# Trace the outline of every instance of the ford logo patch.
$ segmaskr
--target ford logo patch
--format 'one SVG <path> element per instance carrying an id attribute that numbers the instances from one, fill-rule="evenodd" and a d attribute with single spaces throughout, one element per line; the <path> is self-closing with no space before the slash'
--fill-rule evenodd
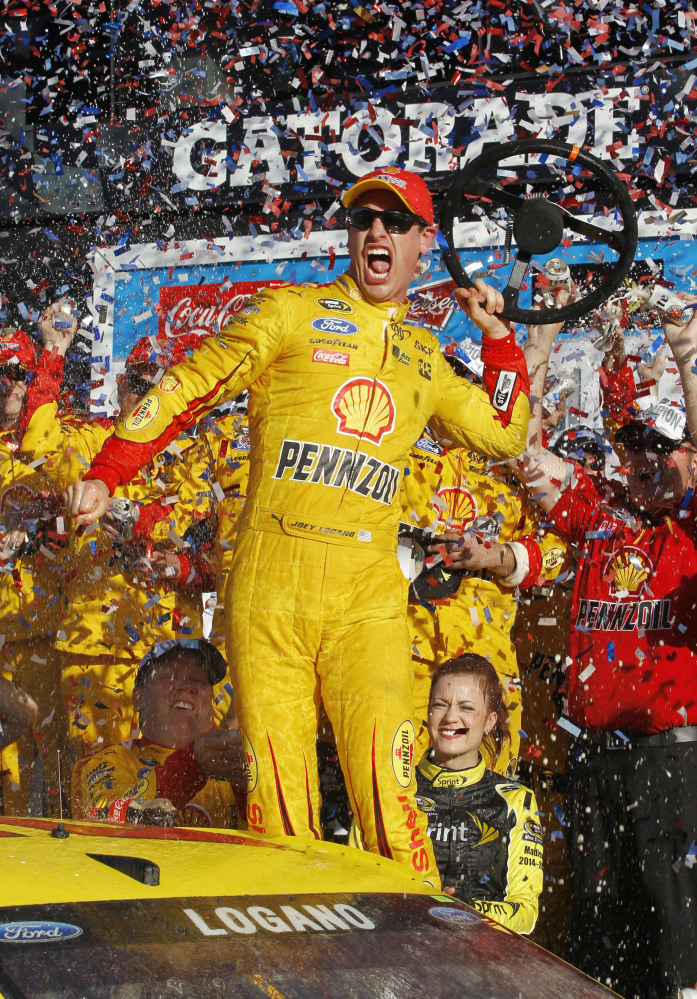
<path id="1" fill-rule="evenodd" d="M 67 940 L 82 935 L 82 929 L 75 925 L 59 922 L 39 921 L 0 923 L 0 943 L 41 943 Z"/>
<path id="2" fill-rule="evenodd" d="M 324 317 L 315 319 L 311 323 L 312 328 L 320 332 L 336 334 L 337 335 L 351 335 L 358 332 L 358 326 L 347 320 L 336 317 Z"/>
<path id="3" fill-rule="evenodd" d="M 463 925 L 464 924 L 474 924 L 480 922 L 480 917 L 474 913 L 459 909 L 441 906 L 428 909 L 429 914 L 435 918 L 444 922 Z"/>

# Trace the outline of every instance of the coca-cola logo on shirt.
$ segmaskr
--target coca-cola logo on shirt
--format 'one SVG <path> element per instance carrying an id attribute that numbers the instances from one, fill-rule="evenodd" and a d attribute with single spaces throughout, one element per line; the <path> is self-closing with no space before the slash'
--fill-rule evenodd
<path id="1" fill-rule="evenodd" d="M 159 333 L 169 337 L 195 334 L 205 336 L 214 335 L 226 328 L 232 316 L 242 311 L 251 295 L 265 287 L 276 287 L 284 282 L 277 281 L 251 281 L 227 285 L 206 284 L 202 285 L 165 286 L 160 289 L 159 306 Z"/>
<path id="2" fill-rule="evenodd" d="M 350 355 L 346 353 L 339 351 L 321 348 L 315 348 L 313 352 L 313 361 L 315 362 L 332 364 L 345 366 L 349 366 L 350 360 Z"/>

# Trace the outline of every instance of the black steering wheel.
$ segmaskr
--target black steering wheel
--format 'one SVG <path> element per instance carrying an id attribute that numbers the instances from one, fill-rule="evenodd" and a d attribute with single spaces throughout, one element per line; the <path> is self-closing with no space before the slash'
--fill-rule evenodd
<path id="1" fill-rule="evenodd" d="M 600 306 L 627 277 L 635 255 L 638 232 L 637 219 L 629 193 L 619 178 L 601 161 L 578 147 L 547 139 L 524 139 L 488 149 L 456 174 L 445 198 L 440 215 L 440 231 L 447 244 L 442 256 L 450 274 L 458 286 L 470 287 L 474 284 L 463 267 L 453 239 L 453 220 L 479 222 L 505 231 L 504 265 L 510 263 L 512 243 L 517 250 L 503 295 L 505 318 L 528 325 L 540 322 L 540 311 L 518 307 L 521 287 L 534 255 L 548 255 L 558 248 L 569 233 L 602 244 L 618 255 L 616 260 L 606 262 L 604 249 L 595 254 L 600 264 L 586 282 L 577 282 L 579 297 L 574 303 L 545 310 L 548 323 L 572 321 Z M 597 223 L 597 218 L 606 215 L 608 229 Z"/>

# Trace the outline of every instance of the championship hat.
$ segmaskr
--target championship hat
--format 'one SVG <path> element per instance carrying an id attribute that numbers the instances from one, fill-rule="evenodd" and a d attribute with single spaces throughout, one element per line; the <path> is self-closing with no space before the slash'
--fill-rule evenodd
<path id="1" fill-rule="evenodd" d="M 692 440 L 685 411 L 681 406 L 674 406 L 667 403 L 657 403 L 636 414 L 631 421 L 620 427 L 615 433 L 615 442 L 623 446 L 627 451 L 636 452 L 654 451 L 658 453 L 668 453 L 679 448 L 682 444 Z"/>
<path id="2" fill-rule="evenodd" d="M 431 195 L 422 177 L 412 172 L 395 167 L 385 167 L 371 172 L 363 176 L 344 192 L 341 199 L 344 207 L 351 208 L 357 199 L 364 193 L 371 190 L 379 189 L 391 191 L 401 200 L 408 210 L 430 225 L 434 223 L 434 209 Z"/>

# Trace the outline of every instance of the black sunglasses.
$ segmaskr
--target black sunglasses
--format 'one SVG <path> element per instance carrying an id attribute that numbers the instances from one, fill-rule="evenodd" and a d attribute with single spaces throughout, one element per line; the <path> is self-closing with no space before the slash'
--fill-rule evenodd
<path id="1" fill-rule="evenodd" d="M 631 430 L 621 429 L 625 432 L 616 434 L 615 440 L 622 445 L 626 452 L 633 454 L 651 453 L 662 454 L 669 454 L 682 448 L 688 441 L 676 441 L 666 437 L 651 428 L 636 429 L 632 426 Z"/>
<path id="2" fill-rule="evenodd" d="M 22 382 L 27 380 L 28 370 L 17 365 L 0 365 L 0 380 L 5 381 L 9 381 Z"/>
<path id="3" fill-rule="evenodd" d="M 152 383 L 131 372 L 126 375 L 126 383 L 130 391 L 135 394 L 141 396 L 145 396 L 153 387 Z"/>
<path id="4" fill-rule="evenodd" d="M 427 222 L 419 216 L 412 213 L 396 210 L 378 211 L 363 207 L 349 209 L 348 219 L 351 226 L 359 230 L 365 231 L 370 229 L 375 219 L 379 218 L 387 232 L 394 234 L 403 234 L 407 232 L 416 224 L 427 226 Z"/>

